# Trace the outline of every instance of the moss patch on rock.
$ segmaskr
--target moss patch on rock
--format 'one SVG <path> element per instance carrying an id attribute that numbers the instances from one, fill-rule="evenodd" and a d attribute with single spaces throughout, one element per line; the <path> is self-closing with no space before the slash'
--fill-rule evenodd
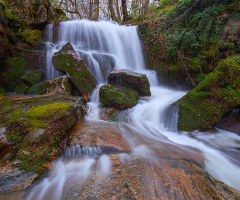
<path id="1" fill-rule="evenodd" d="M 112 107 L 117 109 L 122 110 L 130 108 L 136 105 L 137 105 L 139 96 L 137 92 L 133 90 L 129 90 L 125 88 L 121 87 L 116 87 L 106 84 L 101 87 L 99 93 L 100 98 L 100 102 L 104 105 L 108 107 Z"/>
<path id="2" fill-rule="evenodd" d="M 184 131 L 190 131 L 198 129 L 203 129 L 215 124 L 215 123 L 219 122 L 223 115 L 224 114 L 232 110 L 236 106 L 240 105 L 240 55 L 233 55 L 221 61 L 215 70 L 211 73 L 194 89 L 187 93 L 183 98 L 178 101 L 179 105 L 179 115 L 178 126 L 179 130 Z"/>

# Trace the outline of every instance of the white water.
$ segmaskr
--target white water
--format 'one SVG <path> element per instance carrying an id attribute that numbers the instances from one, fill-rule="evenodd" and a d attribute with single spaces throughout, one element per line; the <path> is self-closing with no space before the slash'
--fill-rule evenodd
<path id="1" fill-rule="evenodd" d="M 60 24 L 59 35 L 59 40 L 57 44 L 53 44 L 51 37 L 49 40 L 50 47 L 49 55 L 60 49 L 67 41 L 71 42 L 75 50 L 84 58 L 87 65 L 100 84 L 92 93 L 89 105 L 89 111 L 86 117 L 89 120 L 100 120 L 98 108 L 100 104 L 98 95 L 99 89 L 102 83 L 106 82 L 107 74 L 114 69 L 129 69 L 147 74 L 151 85 L 152 97 L 142 97 L 139 101 L 138 105 L 128 111 L 129 115 L 128 123 L 124 122 L 120 122 L 123 134 L 128 133 L 126 128 L 133 129 L 137 135 L 127 139 L 132 149 L 131 157 L 129 154 L 119 154 L 120 159 L 125 162 L 133 156 L 141 156 L 145 158 L 154 158 L 154 144 L 161 142 L 175 144 L 176 146 L 185 145 L 200 149 L 204 155 L 204 159 L 205 168 L 211 175 L 228 184 L 240 190 L 240 167 L 239 158 L 228 153 L 230 150 L 239 155 L 240 142 L 240 137 L 233 133 L 221 130 L 213 134 L 209 134 L 196 132 L 190 134 L 186 132 L 183 133 L 177 132 L 177 110 L 168 111 L 167 107 L 187 93 L 174 90 L 159 86 L 154 72 L 145 70 L 143 54 L 140 41 L 137 34 L 137 26 L 121 26 L 108 22 L 92 22 L 83 20 L 77 21 L 64 22 Z M 29 195 L 27 199 L 60 199 L 64 190 L 77 182 L 77 180 L 82 180 L 77 184 L 82 184 L 93 172 L 94 163 L 97 163 L 98 172 L 97 176 L 107 177 L 111 172 L 111 165 L 109 156 L 101 154 L 97 148 L 89 150 L 80 148 L 80 146 L 76 146 L 66 150 L 66 155 L 68 159 L 62 158 L 53 163 L 53 168 L 50 172 L 49 176 L 34 188 Z M 114 65 L 107 65 L 108 69 L 101 69 L 101 58 L 104 63 L 107 55 L 108 59 L 114 59 Z M 50 64 L 47 70 L 50 72 L 49 77 L 53 78 L 57 76 L 56 69 L 55 71 Z M 88 155 L 87 157 L 82 155 Z"/>

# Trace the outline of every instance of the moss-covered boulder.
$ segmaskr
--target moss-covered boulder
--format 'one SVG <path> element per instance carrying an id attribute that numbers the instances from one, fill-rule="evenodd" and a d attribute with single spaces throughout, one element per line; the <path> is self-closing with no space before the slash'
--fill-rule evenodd
<path id="1" fill-rule="evenodd" d="M 122 86 L 127 88 L 130 89 L 134 90 L 138 92 L 140 96 L 151 96 L 150 85 L 150 84 L 146 75 L 144 74 L 134 72 L 130 70 L 124 69 L 120 69 L 122 70 L 116 70 L 111 72 L 108 78 L 108 83 L 110 84 Z"/>
<path id="2" fill-rule="evenodd" d="M 107 84 L 106 84 L 101 87 L 99 92 L 100 102 L 104 105 L 108 107 L 112 107 L 121 110 L 127 109 L 135 106 L 138 102 L 138 98 L 139 96 L 137 92 L 133 90 L 129 90 L 125 88 L 121 87 L 118 87 Z"/>
<path id="3" fill-rule="evenodd" d="M 6 90 L 6 91 L 10 91 L 13 92 L 17 85 L 18 87 L 19 83 L 19 80 L 22 75 L 24 75 L 24 74 L 26 70 L 26 61 L 23 57 L 19 56 L 20 57 L 15 57 L 11 59 L 6 61 L 7 66 L 7 70 L 5 71 L 0 75 L 3 80 L 3 85 Z"/>
<path id="4" fill-rule="evenodd" d="M 21 84 L 17 86 L 14 90 L 14 93 L 17 94 L 25 94 L 28 90 L 30 87 L 30 86 L 24 83 L 21 83 Z"/>
<path id="5" fill-rule="evenodd" d="M 68 77 L 66 75 L 50 80 L 44 81 L 43 83 L 39 83 L 32 86 L 27 92 L 29 94 L 36 94 L 40 95 L 45 94 L 59 94 L 70 95 L 71 93 L 72 86 Z"/>
<path id="6" fill-rule="evenodd" d="M 42 81 L 44 74 L 42 70 L 30 70 L 28 71 L 24 74 L 24 75 L 20 77 L 20 80 L 31 86 Z"/>
<path id="7" fill-rule="evenodd" d="M 55 53 L 53 56 L 52 61 L 53 65 L 57 70 L 62 71 L 68 74 L 73 83 L 77 86 L 79 90 L 84 96 L 92 92 L 92 91 L 95 87 L 97 83 L 97 82 L 81 58 L 76 52 L 71 49 L 73 49 L 70 43 L 67 43 L 60 51 Z M 70 50 L 65 50 L 68 49 Z"/>
<path id="8" fill-rule="evenodd" d="M 191 131 L 197 129 L 203 129 L 215 124 L 221 119 L 224 114 L 232 110 L 236 106 L 240 105 L 240 55 L 233 55 L 221 61 L 215 70 L 211 73 L 194 89 L 189 92 L 181 99 L 177 102 L 179 105 L 179 110 L 178 129 L 182 131 Z"/>
<path id="9" fill-rule="evenodd" d="M 66 131 L 74 125 L 79 119 L 81 113 L 80 109 L 82 105 L 79 104 L 79 99 L 77 96 L 76 98 L 67 96 L 53 95 L 55 96 L 25 97 L 26 99 L 14 97 L 14 101 L 8 98 L 0 100 L 0 127 L 6 127 L 5 135 L 6 135 L 8 141 L 12 143 L 17 152 L 14 156 L 18 161 L 15 167 L 29 171 L 33 171 L 39 174 L 43 173 L 48 168 L 48 164 L 60 154 L 64 145 L 63 140 L 66 136 Z M 13 160 L 8 160 L 7 163 Z"/>

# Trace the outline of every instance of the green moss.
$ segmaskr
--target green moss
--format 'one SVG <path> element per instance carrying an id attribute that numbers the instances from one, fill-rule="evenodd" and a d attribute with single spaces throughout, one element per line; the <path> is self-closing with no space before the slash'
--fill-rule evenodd
<path id="1" fill-rule="evenodd" d="M 232 110 L 236 106 L 240 105 L 240 55 L 234 55 L 220 62 L 217 68 L 211 73 L 194 89 L 187 93 L 183 98 L 179 100 L 179 115 L 178 126 L 179 130 L 184 131 L 191 131 L 197 129 L 203 129 L 209 126 L 213 125 L 219 121 L 224 114 Z"/>
<path id="2" fill-rule="evenodd" d="M 14 111 L 6 115 L 6 120 L 7 118 L 8 122 L 16 121 L 20 121 L 23 116 L 23 108 L 25 107 L 21 106 L 18 106 Z"/>
<path id="3" fill-rule="evenodd" d="M 72 91 L 71 87 L 72 88 L 69 81 L 69 78 L 66 78 L 63 83 L 63 84 L 65 87 L 68 94 L 71 94 L 71 89 Z"/>
<path id="4" fill-rule="evenodd" d="M 33 127 L 40 128 L 47 128 L 49 124 L 50 123 L 45 122 L 47 121 L 34 119 L 28 118 L 24 119 L 27 120 L 24 122 Z"/>
<path id="5" fill-rule="evenodd" d="M 125 89 L 127 88 L 114 87 L 110 85 L 103 85 L 100 89 L 99 94 L 101 103 L 108 107 L 112 107 L 122 110 L 133 107 L 134 106 L 138 103 L 138 94 L 136 91 Z"/>
<path id="6" fill-rule="evenodd" d="M 28 85 L 21 83 L 21 85 L 19 85 L 14 89 L 14 93 L 17 94 L 24 94 L 28 91 L 29 87 Z"/>
<path id="7" fill-rule="evenodd" d="M 24 116 L 29 117 L 49 117 L 53 115 L 60 110 L 68 111 L 67 110 L 73 105 L 69 103 L 53 103 L 55 104 L 51 104 L 40 106 L 34 106 L 26 112 L 25 112 Z"/>
<path id="8" fill-rule="evenodd" d="M 41 90 L 43 90 L 43 85 L 40 83 L 33 85 L 27 92 L 27 94 L 36 94 L 41 95 L 45 93 Z"/>
<path id="9" fill-rule="evenodd" d="M 6 94 L 5 90 L 3 89 L 5 88 L 0 88 L 0 96 L 5 96 Z"/>
<path id="10" fill-rule="evenodd" d="M 42 36 L 42 32 L 38 30 L 25 30 L 23 33 L 27 42 L 33 43 L 35 41 L 39 42 L 41 40 Z"/>
<path id="11" fill-rule="evenodd" d="M 42 78 L 43 75 L 43 71 L 41 70 L 30 70 L 26 72 L 26 75 L 25 73 L 22 77 L 21 75 L 21 80 L 22 80 L 27 83 L 31 85 L 33 85 L 40 82 Z"/>
<path id="12" fill-rule="evenodd" d="M 20 57 L 15 57 L 5 62 L 9 65 L 7 72 L 4 72 L 2 76 L 2 77 L 4 80 L 4 88 L 8 91 L 14 91 L 14 90 L 19 84 L 19 80 L 21 76 L 25 73 L 26 66 L 26 62 L 24 58 Z"/>

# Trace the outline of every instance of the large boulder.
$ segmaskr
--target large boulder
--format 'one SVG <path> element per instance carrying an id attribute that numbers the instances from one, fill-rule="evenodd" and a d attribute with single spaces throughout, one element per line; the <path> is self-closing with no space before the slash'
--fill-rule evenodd
<path id="1" fill-rule="evenodd" d="M 113 107 L 117 109 L 122 110 L 130 108 L 135 106 L 138 102 L 138 98 L 139 96 L 137 92 L 132 90 L 129 90 L 125 88 L 121 87 L 117 87 L 107 84 L 106 84 L 101 87 L 99 92 L 100 102 L 106 106 L 109 107 Z"/>
<path id="2" fill-rule="evenodd" d="M 198 129 L 203 129 L 215 124 L 220 121 L 220 120 L 225 113 L 230 112 L 234 108 L 240 104 L 240 55 L 233 55 L 221 61 L 214 71 L 207 76 L 197 87 L 189 92 L 182 98 L 177 102 L 179 105 L 179 110 L 178 129 L 182 131 L 190 131 Z"/>
<path id="3" fill-rule="evenodd" d="M 144 74 L 134 72 L 130 70 L 124 69 L 120 69 L 122 70 L 116 70 L 111 72 L 108 78 L 108 83 L 110 84 L 122 86 L 127 88 L 130 89 L 134 90 L 138 92 L 140 96 L 151 96 L 150 88 L 150 84 L 146 75 Z"/>
<path id="4" fill-rule="evenodd" d="M 76 86 L 77 86 L 79 90 L 84 96 L 92 92 L 95 87 L 97 83 L 97 82 L 94 77 L 81 58 L 73 49 L 70 43 L 68 43 L 58 52 L 56 52 L 53 56 L 52 61 L 53 65 L 57 70 L 65 72 Z"/>
<path id="5" fill-rule="evenodd" d="M 63 141 L 66 136 L 66 131 L 74 125 L 78 120 L 84 106 L 84 103 L 80 104 L 80 97 L 75 97 L 56 95 L 48 96 L 44 96 L 24 97 L 24 100 L 22 96 L 11 99 L 2 99 L 0 102 L 0 128 L 0 135 L 2 135 L 1 140 L 6 146 L 10 141 L 11 148 L 2 149 L 4 146 L 0 146 L 1 153 L 0 160 L 5 164 L 9 164 L 8 168 L 11 168 L 13 172 L 18 171 L 16 167 L 26 171 L 34 171 L 34 175 L 43 173 L 48 167 L 51 161 L 61 154 L 64 145 Z M 3 190 L 15 190 L 19 189 L 15 185 L 20 182 L 25 185 L 26 180 L 22 179 L 25 173 L 16 173 L 20 176 L 17 181 L 15 174 L 7 173 L 1 173 L 0 180 L 0 186 L 6 185 L 7 181 L 12 184 L 5 187 L 0 187 L 0 192 Z M 29 183 L 27 183 L 26 187 L 30 186 L 33 179 L 29 179 Z M 7 169 L 0 167 L 0 172 Z M 16 180 L 16 184 L 11 183 L 12 180 Z"/>
<path id="6" fill-rule="evenodd" d="M 43 83 L 39 83 L 32 86 L 27 92 L 29 94 L 40 94 L 38 95 L 47 94 L 56 94 L 71 95 L 71 84 L 69 79 L 66 75 L 50 80 L 44 81 Z"/>

